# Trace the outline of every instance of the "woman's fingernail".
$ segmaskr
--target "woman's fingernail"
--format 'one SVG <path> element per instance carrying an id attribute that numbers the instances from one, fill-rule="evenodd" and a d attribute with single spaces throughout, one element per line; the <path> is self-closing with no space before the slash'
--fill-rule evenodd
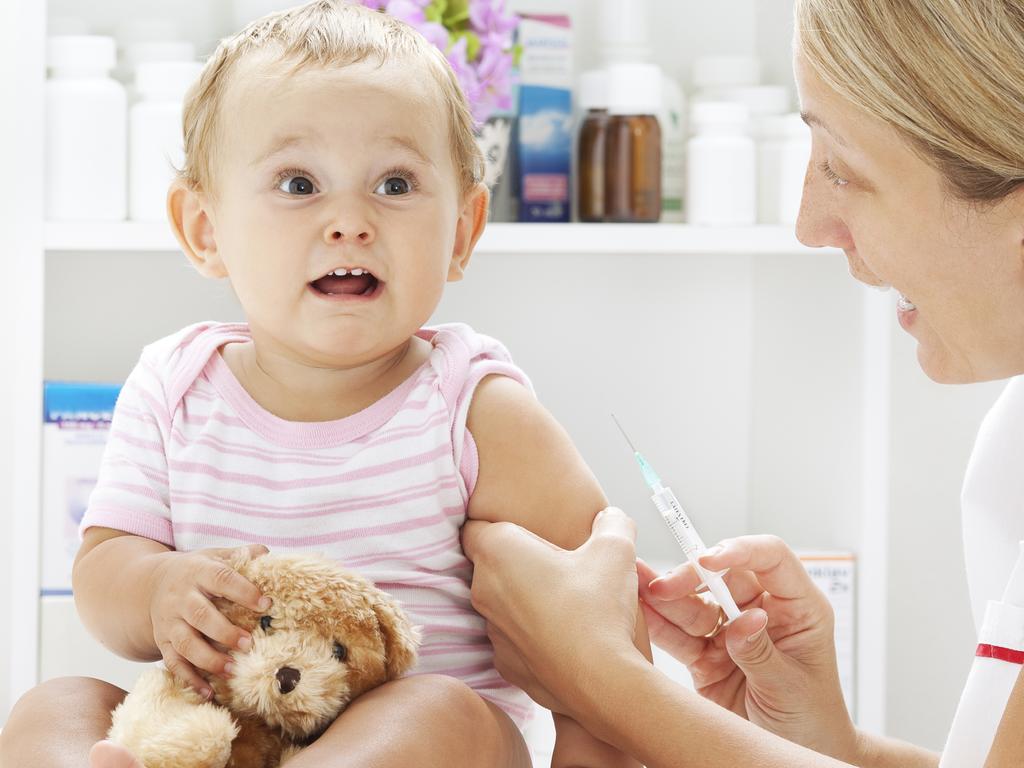
<path id="1" fill-rule="evenodd" d="M 717 545 L 707 549 L 702 553 L 701 553 L 698 559 L 701 560 L 719 555 L 724 551 L 722 546 Z"/>
<path id="2" fill-rule="evenodd" d="M 258 604 L 258 609 L 261 611 L 266 611 L 270 609 L 272 605 L 272 601 L 269 597 L 263 596 L 260 600 Z"/>
<path id="3" fill-rule="evenodd" d="M 759 629 L 758 629 L 747 637 L 747 642 L 752 644 L 756 642 L 760 639 L 768 625 L 768 618 L 766 614 Z"/>
<path id="4" fill-rule="evenodd" d="M 199 693 L 203 699 L 208 700 L 212 698 L 213 694 L 212 690 L 208 688 L 204 688 L 199 691 Z"/>
<path id="5" fill-rule="evenodd" d="M 252 637 L 247 635 L 239 638 L 237 645 L 238 649 L 244 652 L 248 652 L 252 647 Z"/>
<path id="6" fill-rule="evenodd" d="M 237 668 L 236 664 L 232 662 L 227 662 L 224 667 L 224 674 L 229 677 L 233 676 L 236 672 Z"/>

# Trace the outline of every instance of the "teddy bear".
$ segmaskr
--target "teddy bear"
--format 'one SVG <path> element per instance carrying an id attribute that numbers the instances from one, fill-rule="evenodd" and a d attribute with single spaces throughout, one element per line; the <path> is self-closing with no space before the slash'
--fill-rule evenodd
<path id="1" fill-rule="evenodd" d="M 214 602 L 228 620 L 251 633 L 253 641 L 250 652 L 231 651 L 237 669 L 229 680 L 204 674 L 214 694 L 209 702 L 164 669 L 154 668 L 143 673 L 133 689 L 113 712 L 109 740 L 128 749 L 147 768 L 276 768 L 317 737 L 359 695 L 387 681 L 398 678 L 415 664 L 419 634 L 394 600 L 362 577 L 325 558 L 304 554 L 269 554 L 251 559 L 241 550 L 230 564 L 274 601 L 268 613 L 261 615 L 218 597 Z"/>

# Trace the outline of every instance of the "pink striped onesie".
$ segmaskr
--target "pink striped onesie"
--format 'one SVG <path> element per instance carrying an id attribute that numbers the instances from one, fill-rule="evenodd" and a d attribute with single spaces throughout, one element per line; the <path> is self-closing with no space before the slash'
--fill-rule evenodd
<path id="1" fill-rule="evenodd" d="M 153 539 L 181 551 L 262 543 L 275 551 L 316 550 L 359 572 L 401 601 L 414 623 L 422 626 L 424 639 L 416 672 L 453 675 L 506 711 L 521 728 L 534 708 L 527 696 L 497 675 L 483 620 L 470 605 L 471 564 L 460 549 L 459 533 L 478 474 L 477 452 L 465 424 L 474 389 L 485 376 L 499 373 L 531 386 L 500 343 L 457 323 L 420 331 L 433 347 L 428 361 L 404 383 L 369 408 L 339 421 L 313 423 L 287 422 L 267 412 L 249 396 L 218 352 L 223 345 L 250 339 L 246 324 L 197 324 L 146 347 L 118 399 L 100 476 L 81 525 L 107 527 Z"/>

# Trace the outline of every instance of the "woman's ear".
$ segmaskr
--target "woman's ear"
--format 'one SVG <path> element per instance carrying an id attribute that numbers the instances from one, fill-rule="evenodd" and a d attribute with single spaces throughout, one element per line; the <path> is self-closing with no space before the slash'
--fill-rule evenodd
<path id="1" fill-rule="evenodd" d="M 483 184 L 478 182 L 465 196 L 457 224 L 456 235 L 448 275 L 448 282 L 461 280 L 470 261 L 477 242 L 485 229 L 489 206 L 489 189 Z"/>
<path id="2" fill-rule="evenodd" d="M 212 278 L 227 277 L 227 271 L 220 257 L 216 242 L 213 222 L 210 215 L 208 201 L 199 190 L 177 179 L 172 184 L 167 195 L 167 213 L 174 233 L 182 249 L 189 260 L 202 275 Z"/>

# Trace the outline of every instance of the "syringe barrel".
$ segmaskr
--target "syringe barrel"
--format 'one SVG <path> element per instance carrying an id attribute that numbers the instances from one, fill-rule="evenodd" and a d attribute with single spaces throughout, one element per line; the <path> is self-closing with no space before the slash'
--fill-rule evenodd
<path id="1" fill-rule="evenodd" d="M 673 534 L 684 551 L 688 553 L 692 550 L 702 551 L 707 548 L 695 529 L 670 488 L 661 486 L 652 497 L 652 501 L 665 520 Z"/>

